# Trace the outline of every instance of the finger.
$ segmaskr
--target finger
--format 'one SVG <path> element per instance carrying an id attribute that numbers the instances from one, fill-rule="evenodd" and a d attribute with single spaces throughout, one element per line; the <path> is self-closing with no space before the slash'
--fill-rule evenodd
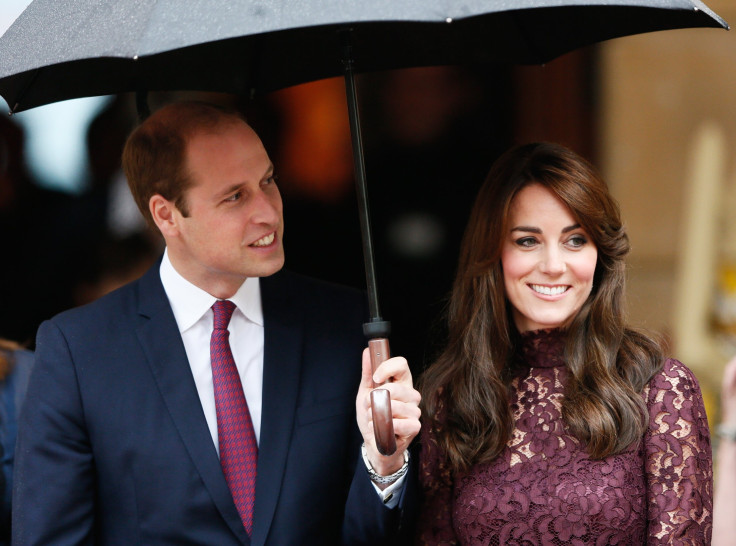
<path id="1" fill-rule="evenodd" d="M 387 390 L 392 400 L 396 400 L 417 405 L 421 402 L 421 394 L 410 385 L 403 383 L 386 383 L 379 387 L 379 388 Z"/>
<path id="2" fill-rule="evenodd" d="M 394 420 L 394 433 L 399 452 L 403 452 L 403 451 L 419 433 L 421 429 L 421 424 L 419 421 L 411 420 Z M 373 434 L 373 420 L 368 423 L 369 436 L 365 438 L 366 444 L 372 446 L 375 450 L 375 438 Z"/>
<path id="3" fill-rule="evenodd" d="M 407 404 L 403 402 L 397 402 L 393 400 L 391 402 L 391 416 L 395 422 L 403 420 L 406 421 L 416 421 L 418 424 L 422 413 L 420 409 L 415 404 Z"/>
<path id="4" fill-rule="evenodd" d="M 391 398 L 391 410 L 393 419 L 402 418 L 419 419 L 421 416 L 421 411 L 417 404 L 413 402 L 407 402 L 393 398 Z M 372 415 L 372 409 L 369 405 L 363 409 L 364 415 Z"/>
<path id="5" fill-rule="evenodd" d="M 420 422 L 417 420 L 402 419 L 398 420 L 394 420 L 394 432 L 397 439 L 406 440 L 411 440 L 420 432 L 421 426 Z"/>
<path id="6" fill-rule="evenodd" d="M 421 410 L 416 404 L 392 400 L 391 403 L 392 418 L 395 428 L 394 432 L 398 435 L 408 434 L 414 429 L 418 430 L 420 426 Z M 372 423 L 373 419 L 372 412 L 370 408 L 363 409 L 362 420 L 367 423 Z"/>
<path id="7" fill-rule="evenodd" d="M 364 389 L 358 396 L 358 401 L 360 405 L 355 407 L 357 410 L 370 413 L 372 404 L 371 393 L 376 389 Z"/>
<path id="8" fill-rule="evenodd" d="M 421 422 L 417 419 L 397 419 L 393 419 L 394 434 L 397 441 L 401 440 L 409 442 L 421 431 Z M 370 436 L 369 440 L 372 445 L 375 445 L 375 439 L 372 433 L 373 429 L 373 422 L 371 419 L 368 423 L 367 429 L 370 431 Z"/>
<path id="9" fill-rule="evenodd" d="M 419 404 L 421 400 L 421 396 L 419 392 L 404 385 L 392 383 L 389 383 L 379 388 L 388 391 L 392 406 L 392 413 L 393 417 L 419 418 L 421 414 Z M 360 399 L 361 403 L 356 407 L 357 411 L 362 412 L 361 417 L 363 420 L 368 419 L 372 419 L 372 412 L 370 391 Z"/>
<path id="10" fill-rule="evenodd" d="M 407 360 L 401 356 L 388 359 L 382 363 L 380 365 L 373 374 L 373 380 L 378 384 L 382 384 L 386 382 L 390 379 L 394 382 L 407 382 L 411 385 L 412 379 L 411 372 L 409 368 Z"/>
<path id="11" fill-rule="evenodd" d="M 362 368 L 361 381 L 360 388 L 365 389 L 373 389 L 372 371 L 372 367 L 370 357 L 369 348 L 364 348 L 362 355 Z"/>

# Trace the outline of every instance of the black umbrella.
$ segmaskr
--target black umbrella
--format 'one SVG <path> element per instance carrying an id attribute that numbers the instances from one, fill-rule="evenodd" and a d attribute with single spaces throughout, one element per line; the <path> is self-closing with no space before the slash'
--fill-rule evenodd
<path id="1" fill-rule="evenodd" d="M 136 91 L 189 90 L 215 91 L 251 95 L 344 73 L 349 109 L 371 318 L 365 327 L 375 367 L 388 356 L 388 323 L 381 318 L 378 303 L 354 73 L 414 66 L 508 62 L 537 65 L 584 45 L 618 37 L 652 31 L 693 27 L 729 27 L 723 20 L 699 0 L 186 0 L 34 0 L 0 39 L 0 92 L 14 112 L 65 99 Z M 387 391 L 378 389 L 373 401 L 377 443 L 383 454 L 393 453 L 395 446 Z"/>
<path id="2" fill-rule="evenodd" d="M 339 31 L 349 26 L 356 68 L 362 72 L 404 67 L 487 62 L 542 63 L 584 45 L 631 34 L 687 27 L 727 27 L 726 23 L 699 0 L 211 0 L 34 0 L 0 39 L 0 93 L 16 111 L 66 99 L 143 90 L 201 90 L 243 93 L 263 92 L 313 80 L 342 74 L 344 54 Z"/>

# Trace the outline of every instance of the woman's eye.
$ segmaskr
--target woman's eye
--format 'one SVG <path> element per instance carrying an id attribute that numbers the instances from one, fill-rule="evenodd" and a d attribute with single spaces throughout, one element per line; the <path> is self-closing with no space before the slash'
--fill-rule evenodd
<path id="1" fill-rule="evenodd" d="M 587 243 L 587 240 L 584 236 L 580 235 L 574 235 L 569 239 L 567 244 L 572 247 L 575 248 L 579 248 L 583 246 Z"/>
<path id="2" fill-rule="evenodd" d="M 516 240 L 516 245 L 527 248 L 534 246 L 537 242 L 535 238 L 533 237 L 523 237 Z"/>

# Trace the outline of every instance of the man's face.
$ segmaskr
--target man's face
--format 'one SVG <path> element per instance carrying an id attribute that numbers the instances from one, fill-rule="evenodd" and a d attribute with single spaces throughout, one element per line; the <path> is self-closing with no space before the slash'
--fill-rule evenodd
<path id="1" fill-rule="evenodd" d="M 198 132 L 189 140 L 186 151 L 186 167 L 194 185 L 185 194 L 189 215 L 184 218 L 177 209 L 172 214 L 176 224 L 175 237 L 167 237 L 170 258 L 176 270 L 189 281 L 216 297 L 225 298 L 232 296 L 247 277 L 269 276 L 281 269 L 284 263 L 283 236 L 283 213 L 281 197 L 273 176 L 273 166 L 257 134 L 245 122 L 228 120 L 211 132 Z"/>

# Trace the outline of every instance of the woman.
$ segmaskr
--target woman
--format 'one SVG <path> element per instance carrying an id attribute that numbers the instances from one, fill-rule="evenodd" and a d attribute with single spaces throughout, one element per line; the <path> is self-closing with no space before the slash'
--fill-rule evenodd
<path id="1" fill-rule="evenodd" d="M 419 473 L 424 496 L 418 539 L 421 544 L 709 544 L 712 525 L 712 467 L 708 426 L 697 380 L 681 362 L 665 358 L 658 342 L 626 326 L 624 319 L 624 258 L 630 247 L 616 204 L 603 181 L 583 159 L 563 147 L 545 143 L 527 145 L 510 150 L 495 163 L 479 193 L 465 233 L 448 312 L 448 342 L 443 352 L 424 374 L 422 388 L 425 405 Z"/>

